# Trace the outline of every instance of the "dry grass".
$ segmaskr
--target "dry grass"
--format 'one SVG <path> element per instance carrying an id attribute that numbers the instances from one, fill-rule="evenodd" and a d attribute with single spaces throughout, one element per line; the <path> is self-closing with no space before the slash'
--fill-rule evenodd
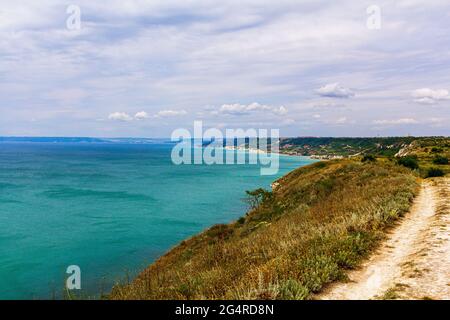
<path id="1" fill-rule="evenodd" d="M 345 277 L 345 270 L 353 268 L 369 253 L 383 236 L 385 228 L 409 209 L 412 200 L 418 189 L 418 183 L 410 170 L 388 163 L 362 163 L 348 160 L 317 163 L 297 170 L 279 180 L 280 186 L 272 193 L 267 193 L 262 203 L 237 222 L 227 225 L 217 225 L 194 237 L 181 243 L 153 264 L 130 284 L 116 286 L 110 295 L 111 299 L 308 299 L 312 293 L 318 292 L 325 284 Z"/>

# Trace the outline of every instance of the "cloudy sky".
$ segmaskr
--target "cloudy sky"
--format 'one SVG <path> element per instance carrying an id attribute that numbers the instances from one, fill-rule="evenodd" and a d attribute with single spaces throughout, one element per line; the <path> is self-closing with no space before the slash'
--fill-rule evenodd
<path id="1" fill-rule="evenodd" d="M 203 120 L 205 126 L 221 128 L 279 128 L 282 136 L 331 136 L 450 135 L 450 2 L 446 0 L 344 0 L 340 1 L 306 0 L 239 0 L 235 1 L 151 0 L 70 0 L 0 0 L 0 135 L 11 136 L 168 137 L 175 128 L 191 128 L 194 120 Z"/>

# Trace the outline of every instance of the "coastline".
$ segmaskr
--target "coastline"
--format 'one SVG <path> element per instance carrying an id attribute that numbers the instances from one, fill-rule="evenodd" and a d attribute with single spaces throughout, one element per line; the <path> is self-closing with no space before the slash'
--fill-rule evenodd
<path id="1" fill-rule="evenodd" d="M 34 289 L 26 296 L 7 282 L 3 287 L 2 298 L 46 298 L 52 290 L 46 282 L 40 280 L 45 276 L 58 280 L 61 270 L 68 266 L 66 261 L 84 267 L 86 260 L 91 262 L 89 281 L 86 276 L 82 294 L 95 296 L 101 286 L 108 291 L 116 282 L 121 280 L 124 268 L 136 274 L 180 242 L 218 223 L 228 223 L 237 219 L 246 211 L 246 205 L 242 200 L 246 190 L 253 190 L 260 187 L 270 190 L 270 185 L 273 181 L 300 166 L 310 163 L 309 159 L 279 157 L 280 172 L 272 176 L 260 176 L 259 165 L 174 166 L 170 160 L 171 144 L 90 144 L 86 143 L 70 144 L 64 143 L 30 144 L 15 143 L 2 146 L 2 163 L 11 169 L 0 181 L 3 192 L 2 211 L 14 224 L 21 217 L 13 213 L 17 211 L 27 213 L 31 218 L 21 222 L 22 227 L 30 230 L 30 237 L 16 243 L 25 253 L 20 257 L 6 251 L 0 261 L 12 260 L 18 264 L 39 263 L 44 267 L 25 274 L 19 269 L 10 272 L 8 276 L 23 279 L 20 284 L 32 283 Z M 41 225 L 38 212 L 41 203 L 49 203 L 48 214 L 57 223 L 67 218 L 60 206 L 67 206 L 73 214 L 70 221 L 75 230 L 70 244 L 64 244 L 64 234 L 53 233 L 51 246 L 45 239 L 53 225 Z M 44 184 L 38 179 L 17 183 L 19 173 L 25 169 L 36 177 L 42 172 L 51 173 Z M 34 256 L 28 243 L 32 240 L 44 244 L 38 256 Z M 4 237 L 14 237 L 13 229 L 4 227 L 3 232 Z M 86 229 L 98 234 L 96 243 L 92 241 Z M 105 163 L 105 159 L 120 159 L 120 163 Z M 6 279 L 6 267 L 1 267 L 0 276 Z M 21 154 L 28 154 L 27 159 L 16 160 Z M 59 248 L 64 248 L 64 254 L 54 255 Z M 37 193 L 38 197 L 23 197 Z M 15 193 L 19 187 L 23 192 Z M 104 261 L 115 261 L 105 265 Z M 79 250 L 81 246 L 89 249 Z M 64 285 L 55 284 L 58 288 Z"/>
<path id="2" fill-rule="evenodd" d="M 368 207 L 372 202 L 364 200 L 365 191 L 345 182 L 349 179 L 365 180 L 364 175 L 359 175 L 362 167 L 371 171 L 374 177 L 364 188 L 377 191 L 380 196 L 395 200 L 396 215 L 408 209 L 416 186 L 416 179 L 407 172 L 391 164 L 366 164 L 345 159 L 337 162 L 325 162 L 323 166 L 311 164 L 284 175 L 272 183 L 272 192 L 261 191 L 254 194 L 263 196 L 270 202 L 262 206 L 256 206 L 236 221 L 226 224 L 215 225 L 182 241 L 143 270 L 140 275 L 127 285 L 113 287 L 109 299 L 236 299 L 240 300 L 267 299 L 289 299 L 289 291 L 270 291 L 272 286 L 270 279 L 281 279 L 281 288 L 290 287 L 293 283 L 300 288 L 294 299 L 306 299 L 324 285 L 338 279 L 344 270 L 337 267 L 336 256 L 326 254 L 329 245 L 336 246 L 345 256 L 352 257 L 351 265 L 359 264 L 364 255 L 359 252 L 368 252 L 372 246 L 372 240 L 362 243 L 364 250 L 357 246 L 347 247 L 346 242 L 354 238 L 351 233 L 337 234 L 339 238 L 331 243 L 315 226 L 316 222 L 314 216 L 308 213 L 310 209 L 326 214 L 328 205 L 323 206 L 323 200 L 344 216 L 354 207 L 354 201 L 341 201 L 342 195 L 348 193 L 364 202 Z M 331 270 L 323 266 L 324 278 L 316 279 L 313 274 L 309 275 L 308 260 L 321 264 L 329 260 Z M 329 197 L 328 192 L 322 193 L 324 187 L 323 172 L 332 177 L 330 181 L 339 179 L 338 185 L 344 187 L 329 190 L 339 196 Z M 293 279 L 285 278 L 291 268 L 299 268 L 295 260 L 301 258 L 300 266 L 307 276 Z M 389 170 L 396 183 L 385 184 L 383 170 Z M 325 219 L 322 224 L 331 231 L 336 229 L 336 221 Z M 350 230 L 348 225 L 359 222 L 340 218 L 341 229 Z M 311 236 L 320 244 L 316 251 L 308 250 Z M 305 195 L 319 195 L 321 201 L 311 203 Z M 290 256 L 292 252 L 297 252 L 300 247 L 306 253 L 305 257 Z M 364 216 L 369 222 L 372 218 L 372 211 L 364 211 Z M 283 257 L 281 269 L 271 263 Z M 278 208 L 279 201 L 295 206 Z M 243 261 L 242 266 L 236 269 L 232 261 Z M 262 285 L 260 272 L 268 273 Z M 300 189 L 292 193 L 293 182 Z M 322 249 L 327 256 L 323 261 L 320 254 Z M 386 224 L 380 222 L 379 229 L 383 229 Z M 294 238 L 287 236 L 292 233 L 299 235 Z M 191 281 L 193 276 L 201 287 Z M 249 255 L 255 258 L 248 260 L 243 257 Z M 381 184 L 390 188 L 378 188 Z M 310 276 L 318 282 L 310 282 Z M 279 198 L 278 202 L 271 197 Z"/>
<path id="3" fill-rule="evenodd" d="M 252 148 L 235 147 L 231 146 L 227 146 L 223 147 L 216 147 L 222 149 L 229 151 L 238 151 L 251 153 L 262 154 L 275 154 L 279 156 L 294 157 L 311 159 L 312 160 L 327 160 L 329 159 L 316 157 L 313 155 L 307 155 L 295 154 L 287 152 L 283 152 L 282 150 L 277 152 L 269 152 L 258 149 Z M 341 159 L 344 157 L 339 157 L 341 158 L 335 158 L 337 159 Z M 326 157 L 332 157 L 330 156 L 323 156 Z"/>
<path id="4" fill-rule="evenodd" d="M 140 275 L 142 274 L 150 267 L 154 264 L 163 259 L 175 249 L 181 246 L 185 243 L 190 241 L 196 237 L 221 224 L 213 223 L 202 230 L 198 232 L 187 237 L 176 244 L 172 247 L 167 249 L 161 256 L 157 257 L 154 261 L 147 265 L 144 269 L 140 270 L 134 278 L 134 280 L 139 279 Z M 297 165 L 297 167 L 292 170 L 285 173 L 272 181 L 270 185 L 270 189 L 266 189 L 271 192 L 275 191 L 280 184 L 278 181 L 285 179 L 293 172 L 300 169 L 300 168 L 309 166 L 319 161 L 312 161 L 305 165 Z M 319 159 L 314 159 L 309 156 L 296 155 L 277 152 L 276 155 L 283 157 L 294 159 L 305 160 L 317 160 Z M 216 148 L 222 148 L 228 151 L 252 152 L 260 154 L 266 154 L 268 153 L 261 150 L 234 149 L 219 147 Z M 236 224 L 242 218 L 237 218 L 226 222 L 226 224 Z M 241 217 L 246 214 L 245 212 L 241 212 Z M 194 148 L 202 148 L 200 145 Z M 245 192 L 245 190 L 242 191 Z"/>

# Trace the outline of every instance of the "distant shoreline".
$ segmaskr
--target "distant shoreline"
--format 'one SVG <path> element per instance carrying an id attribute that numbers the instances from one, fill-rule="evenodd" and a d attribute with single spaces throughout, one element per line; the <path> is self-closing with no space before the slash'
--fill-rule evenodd
<path id="1" fill-rule="evenodd" d="M 230 146 L 227 146 L 223 147 L 217 147 L 220 148 L 230 151 L 243 151 L 251 153 L 264 154 L 277 154 L 283 156 L 296 157 L 300 157 L 305 158 L 314 159 L 313 157 L 306 155 L 295 154 L 283 152 L 282 151 L 276 152 L 269 152 L 258 149 L 252 148 L 246 148 Z"/>
<path id="2" fill-rule="evenodd" d="M 324 161 L 325 160 L 330 160 L 341 159 L 345 158 L 344 156 L 336 155 L 307 155 L 297 154 L 287 151 L 280 150 L 279 152 L 267 152 L 259 149 L 249 148 L 236 147 L 230 146 L 225 146 L 227 147 L 222 147 L 223 149 L 231 151 L 246 151 L 250 153 L 267 154 L 267 153 L 272 154 L 277 154 L 281 156 L 294 157 L 298 157 Z"/>

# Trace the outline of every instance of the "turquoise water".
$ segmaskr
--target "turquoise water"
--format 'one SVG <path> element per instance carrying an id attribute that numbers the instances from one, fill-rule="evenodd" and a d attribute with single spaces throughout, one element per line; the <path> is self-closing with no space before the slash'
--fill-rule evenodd
<path id="1" fill-rule="evenodd" d="M 137 144 L 121 143 L 10 143 L 0 143 L 0 299 L 37 299 L 58 297 L 64 285 L 66 268 L 70 265 L 77 265 L 81 267 L 82 295 L 92 295 L 108 291 L 113 283 L 124 280 L 126 276 L 133 276 L 178 242 L 216 223 L 230 222 L 245 213 L 246 205 L 242 200 L 245 196 L 245 190 L 263 187 L 269 188 L 272 181 L 290 171 L 312 161 L 306 158 L 281 156 L 278 176 L 261 176 L 258 165 L 188 165 L 174 166 L 170 160 L 171 144 L 165 143 Z"/>

